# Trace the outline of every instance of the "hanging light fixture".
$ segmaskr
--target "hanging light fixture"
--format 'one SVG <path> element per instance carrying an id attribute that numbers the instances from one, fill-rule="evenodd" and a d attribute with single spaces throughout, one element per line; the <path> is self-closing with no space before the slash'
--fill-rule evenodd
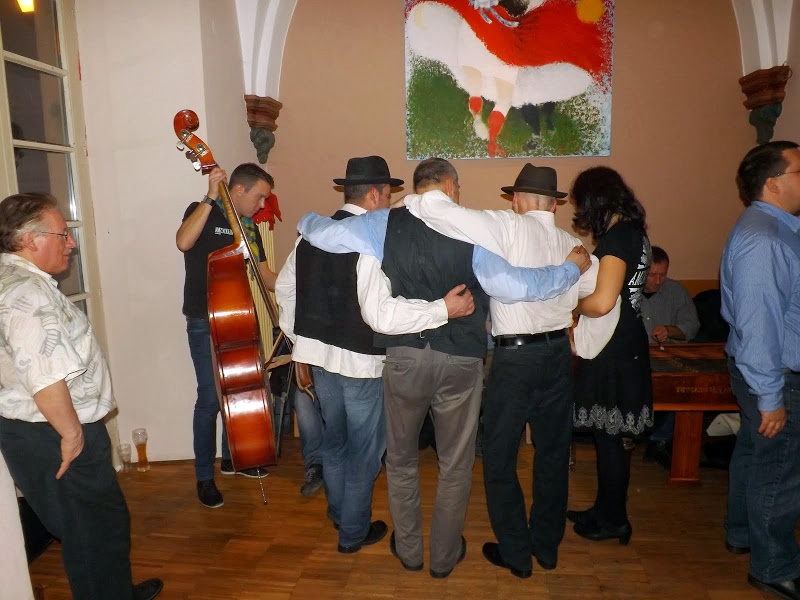
<path id="1" fill-rule="evenodd" d="M 19 6 L 22 13 L 30 13 L 34 11 L 34 0 L 17 0 Z"/>

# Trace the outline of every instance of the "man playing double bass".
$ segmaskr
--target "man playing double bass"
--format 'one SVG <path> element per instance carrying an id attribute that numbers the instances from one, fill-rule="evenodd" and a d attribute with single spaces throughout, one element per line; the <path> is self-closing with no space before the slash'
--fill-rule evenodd
<path id="1" fill-rule="evenodd" d="M 226 180 L 226 172 L 216 166 L 209 174 L 208 192 L 201 201 L 191 203 L 184 214 L 183 221 L 176 235 L 176 245 L 184 254 L 185 276 L 183 313 L 186 317 L 188 341 L 197 380 L 197 395 L 193 419 L 193 438 L 198 499 L 206 507 L 215 508 L 223 506 L 223 498 L 214 481 L 214 464 L 216 453 L 216 426 L 220 405 L 216 389 L 214 367 L 212 363 L 207 291 L 207 263 L 209 254 L 234 243 L 233 231 L 227 219 L 220 195 L 219 185 Z M 270 270 L 266 263 L 262 238 L 251 217 L 263 207 L 274 186 L 274 179 L 257 164 L 245 163 L 235 168 L 228 184 L 231 200 L 242 221 L 251 250 L 258 258 L 258 266 L 267 288 L 274 289 L 276 274 Z M 228 475 L 235 474 L 223 420 L 221 473 Z M 267 476 L 265 468 L 252 468 L 238 471 L 242 475 L 255 478 Z"/>

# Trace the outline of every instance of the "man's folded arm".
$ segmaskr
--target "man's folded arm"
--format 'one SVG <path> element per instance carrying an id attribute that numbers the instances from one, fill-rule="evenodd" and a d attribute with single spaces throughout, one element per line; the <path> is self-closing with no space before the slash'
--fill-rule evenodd
<path id="1" fill-rule="evenodd" d="M 407 299 L 401 296 L 392 297 L 391 283 L 381 269 L 380 264 L 373 256 L 360 256 L 357 265 L 357 285 L 359 302 L 363 319 L 374 331 L 390 335 L 413 333 L 436 328 L 448 323 L 448 310 L 443 299 L 430 302 L 414 299 Z"/>
<path id="2" fill-rule="evenodd" d="M 515 267 L 502 258 L 476 245 L 473 254 L 473 270 L 485 292 L 497 300 L 507 304 L 522 301 L 539 301 L 554 298 L 564 293 L 580 279 L 580 270 L 574 262 L 566 261 L 560 265 L 547 266 L 535 268 Z"/>

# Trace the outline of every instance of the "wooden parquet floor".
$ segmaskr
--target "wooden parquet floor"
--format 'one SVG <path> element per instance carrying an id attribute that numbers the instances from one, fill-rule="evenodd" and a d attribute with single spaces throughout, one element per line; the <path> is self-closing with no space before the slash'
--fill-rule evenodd
<path id="1" fill-rule="evenodd" d="M 192 462 L 154 463 L 150 472 L 119 474 L 132 516 L 132 562 L 135 581 L 161 576 L 166 585 L 158 600 L 456 599 L 534 598 L 538 600 L 603 599 L 742 600 L 768 598 L 747 585 L 748 558 L 725 552 L 723 525 L 727 471 L 702 469 L 702 486 L 695 488 L 670 488 L 665 485 L 667 473 L 658 466 L 641 461 L 641 446 L 634 452 L 629 507 L 634 533 L 629 547 L 610 541 L 596 543 L 580 539 L 568 525 L 556 571 L 543 571 L 534 564 L 534 577 L 523 581 L 488 563 L 481 554 L 482 543 L 494 540 L 486 510 L 481 461 L 477 458 L 465 533 L 468 544 L 467 558 L 443 581 L 428 575 L 427 553 L 424 571 L 407 573 L 389 551 L 388 538 L 353 555 L 338 554 L 336 533 L 325 515 L 326 504 L 323 492 L 308 500 L 299 494 L 303 473 L 298 439 L 285 439 L 282 459 L 264 481 L 269 504 L 263 506 L 257 481 L 239 476 L 218 476 L 217 483 L 225 498 L 225 506 L 214 510 L 203 507 L 196 499 Z M 31 565 L 32 581 L 46 600 L 68 600 L 70 595 L 56 543 Z M 570 484 L 570 508 L 586 508 L 593 499 L 595 484 L 593 446 L 579 445 Z M 424 524 L 428 524 L 435 490 L 437 466 L 432 449 L 421 452 Z M 373 518 L 384 519 L 391 527 L 384 472 L 374 485 Z M 520 451 L 519 470 L 524 489 L 530 490 L 533 450 L 527 445 Z"/>

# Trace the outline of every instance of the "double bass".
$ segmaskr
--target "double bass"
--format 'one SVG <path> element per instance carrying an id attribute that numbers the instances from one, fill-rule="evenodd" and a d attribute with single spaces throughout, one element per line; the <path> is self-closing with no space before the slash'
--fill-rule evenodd
<path id="1" fill-rule="evenodd" d="M 276 464 L 276 446 L 265 374 L 270 368 L 289 361 L 291 356 L 274 358 L 283 334 L 276 340 L 268 359 L 264 360 L 259 332 L 258 319 L 253 300 L 248 269 L 256 283 L 273 324 L 278 323 L 278 311 L 258 268 L 258 257 L 253 255 L 246 233 L 225 181 L 219 184 L 220 195 L 234 238 L 234 243 L 208 255 L 208 307 L 215 377 L 234 468 L 239 470 Z M 174 129 L 179 141 L 177 145 L 193 163 L 195 169 L 205 175 L 218 166 L 209 147 L 193 133 L 199 126 L 199 119 L 192 110 L 182 110 L 174 116 Z"/>

